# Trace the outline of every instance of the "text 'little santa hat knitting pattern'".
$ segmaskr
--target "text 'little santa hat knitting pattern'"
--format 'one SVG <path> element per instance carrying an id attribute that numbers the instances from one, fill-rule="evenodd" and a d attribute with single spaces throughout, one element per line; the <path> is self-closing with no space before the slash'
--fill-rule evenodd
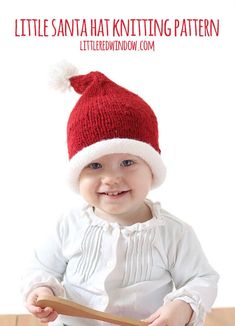
<path id="1" fill-rule="evenodd" d="M 140 157 L 148 164 L 152 171 L 153 175 L 153 188 L 157 187 L 163 183 L 166 173 L 166 169 L 160 155 L 160 150 L 158 140 L 158 126 L 157 119 L 153 111 L 150 107 L 142 98 L 117 84 L 98 71 L 91 72 L 85 75 L 79 75 L 75 66 L 64 64 L 54 71 L 54 88 L 64 91 L 71 87 L 79 94 L 82 94 L 73 109 L 68 120 L 67 127 L 67 141 L 69 157 L 69 182 L 75 192 L 79 192 L 79 177 L 81 170 L 91 162 L 102 156 L 114 153 L 128 153 Z"/>

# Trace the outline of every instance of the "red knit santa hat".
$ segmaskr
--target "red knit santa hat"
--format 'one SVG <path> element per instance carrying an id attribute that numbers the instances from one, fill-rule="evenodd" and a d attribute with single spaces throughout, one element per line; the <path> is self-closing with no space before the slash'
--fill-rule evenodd
<path id="1" fill-rule="evenodd" d="M 166 173 L 166 169 L 160 155 L 160 150 L 158 142 L 158 125 L 156 117 L 153 111 L 147 103 L 137 95 L 118 85 L 99 72 L 91 72 L 85 75 L 78 75 L 76 68 L 69 64 L 54 72 L 54 87 L 63 91 L 71 87 L 79 94 L 82 94 L 77 102 L 70 115 L 67 126 L 67 143 L 70 162 L 69 171 L 69 183 L 76 192 L 79 188 L 79 176 L 82 169 L 92 161 L 97 159 L 102 156 L 114 153 L 128 153 L 140 157 L 148 164 L 152 171 L 153 175 L 153 188 L 162 184 L 165 178 Z"/>

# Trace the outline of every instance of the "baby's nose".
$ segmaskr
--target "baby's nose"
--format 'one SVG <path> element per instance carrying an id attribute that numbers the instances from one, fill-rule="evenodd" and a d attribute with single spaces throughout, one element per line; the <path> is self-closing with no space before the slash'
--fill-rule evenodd
<path id="1" fill-rule="evenodd" d="M 107 174 L 102 177 L 102 182 L 105 184 L 110 184 L 108 185 L 115 184 L 116 184 L 120 182 L 121 178 L 122 177 L 118 174 L 113 174 L 115 173 L 111 174 L 112 173 L 108 174 Z"/>

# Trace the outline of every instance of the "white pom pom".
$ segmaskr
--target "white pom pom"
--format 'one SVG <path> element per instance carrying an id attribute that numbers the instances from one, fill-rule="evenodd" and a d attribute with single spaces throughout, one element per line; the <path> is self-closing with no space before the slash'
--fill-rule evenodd
<path id="1" fill-rule="evenodd" d="M 73 76 L 79 75 L 78 74 L 78 68 L 73 65 L 65 61 L 63 61 L 51 70 L 50 75 L 51 79 L 49 83 L 51 87 L 62 92 L 66 91 L 67 90 L 71 87 L 69 79 Z"/>

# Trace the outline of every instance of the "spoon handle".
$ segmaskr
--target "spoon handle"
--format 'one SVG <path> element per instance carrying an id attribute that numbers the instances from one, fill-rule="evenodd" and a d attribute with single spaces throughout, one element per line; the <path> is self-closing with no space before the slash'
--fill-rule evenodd
<path id="1" fill-rule="evenodd" d="M 58 314 L 66 315 L 99 320 L 119 325 L 126 326 L 146 326 L 147 323 L 140 321 L 124 317 L 122 317 L 108 313 L 95 310 L 79 304 L 72 301 L 57 297 L 49 296 L 39 296 L 36 305 L 42 308 L 49 307 L 53 308 Z"/>

